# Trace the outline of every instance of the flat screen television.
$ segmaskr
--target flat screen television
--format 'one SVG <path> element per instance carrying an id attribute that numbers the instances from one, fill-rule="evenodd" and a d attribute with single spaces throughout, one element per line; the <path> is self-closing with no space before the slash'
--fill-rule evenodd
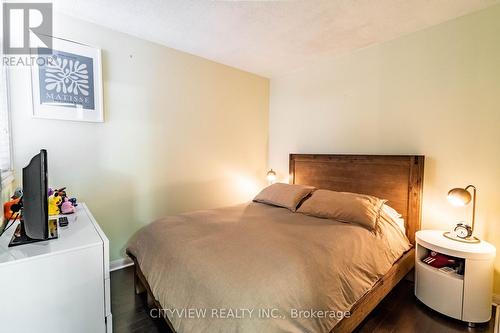
<path id="1" fill-rule="evenodd" d="M 47 164 L 47 150 L 41 150 L 40 153 L 34 156 L 26 167 L 22 171 L 23 176 L 22 180 L 23 184 L 23 206 L 22 217 L 24 224 L 26 234 L 29 238 L 36 239 L 48 239 L 48 203 Z"/>
<path id="2" fill-rule="evenodd" d="M 49 224 L 48 205 L 48 183 L 47 160 L 47 151 L 42 149 L 39 154 L 35 155 L 30 161 L 28 165 L 22 170 L 23 180 L 23 188 L 22 207 L 21 222 L 15 231 L 9 246 L 13 246 L 56 238 L 57 238 L 57 229 L 54 230 L 54 225 Z"/>

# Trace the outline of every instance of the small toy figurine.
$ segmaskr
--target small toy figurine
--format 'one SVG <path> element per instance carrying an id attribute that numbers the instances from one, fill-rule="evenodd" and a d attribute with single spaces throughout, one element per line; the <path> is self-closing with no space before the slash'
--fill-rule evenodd
<path id="1" fill-rule="evenodd" d="M 60 210 L 62 214 L 70 214 L 75 213 L 76 209 L 71 200 L 72 199 L 66 198 L 68 197 L 63 197 L 62 201 L 63 201 L 60 207 Z"/>
<path id="2" fill-rule="evenodd" d="M 69 200 L 72 204 L 75 208 L 76 207 L 78 206 L 77 201 L 77 199 L 75 198 L 70 198 Z"/>
<path id="3" fill-rule="evenodd" d="M 4 211 L 3 210 L 4 214 L 3 214 L 5 221 L 7 221 L 13 219 L 19 219 L 19 215 L 21 214 L 17 214 L 13 209 L 13 205 L 18 205 L 20 201 L 20 198 L 15 198 L 17 199 L 11 199 L 11 200 L 4 203 L 3 207 Z M 1 226 L 1 222 L 0 224 Z"/>
<path id="4" fill-rule="evenodd" d="M 63 197 L 67 196 L 66 195 L 66 187 L 65 187 L 58 189 L 54 189 L 53 192 L 53 194 Z"/>
<path id="5" fill-rule="evenodd" d="M 14 192 L 14 193 L 11 198 L 14 199 L 18 199 L 22 197 L 23 193 L 23 192 L 22 188 L 18 187 L 17 187 Z"/>
<path id="6" fill-rule="evenodd" d="M 49 215 L 58 215 L 60 214 L 60 210 L 59 205 L 61 204 L 62 200 L 61 196 L 60 196 L 56 193 L 55 193 L 49 197 L 48 200 L 48 207 Z"/>
<path id="7" fill-rule="evenodd" d="M 15 191 L 13 195 L 11 196 L 11 200 L 4 203 L 3 209 L 4 209 L 3 214 L 6 221 L 13 219 L 16 220 L 20 218 L 19 210 L 21 198 L 23 194 L 22 190 L 19 186 Z M 13 206 L 17 206 L 17 208 L 13 208 Z"/>
<path id="8" fill-rule="evenodd" d="M 48 188 L 49 200 L 48 199 L 49 207 L 49 215 L 67 214 L 71 214 L 76 212 L 77 200 L 76 198 L 67 198 L 66 187 L 58 189 Z"/>

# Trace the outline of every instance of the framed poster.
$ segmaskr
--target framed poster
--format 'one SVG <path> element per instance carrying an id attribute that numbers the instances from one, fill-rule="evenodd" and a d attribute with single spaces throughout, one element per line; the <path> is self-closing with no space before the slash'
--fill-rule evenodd
<path id="1" fill-rule="evenodd" d="M 101 50 L 82 44 L 58 38 L 53 38 L 53 50 L 52 55 L 37 55 L 37 61 L 31 68 L 33 116 L 38 118 L 93 122 L 104 122 L 102 86 Z"/>

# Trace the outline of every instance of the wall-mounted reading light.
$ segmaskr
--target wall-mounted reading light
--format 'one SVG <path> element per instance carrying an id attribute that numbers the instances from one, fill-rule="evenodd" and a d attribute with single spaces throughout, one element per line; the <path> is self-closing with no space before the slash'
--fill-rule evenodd
<path id="1" fill-rule="evenodd" d="M 267 180 L 269 184 L 271 184 L 275 183 L 276 179 L 276 172 L 274 170 L 270 169 L 267 173 Z"/>

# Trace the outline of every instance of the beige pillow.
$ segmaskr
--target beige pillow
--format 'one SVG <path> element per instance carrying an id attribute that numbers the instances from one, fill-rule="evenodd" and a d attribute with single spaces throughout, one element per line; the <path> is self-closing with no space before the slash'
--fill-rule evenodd
<path id="1" fill-rule="evenodd" d="M 275 183 L 265 188 L 255 197 L 253 201 L 287 208 L 291 210 L 291 211 L 295 211 L 300 202 L 313 191 L 316 189 L 312 186 L 298 185 L 293 185 L 282 183 Z"/>
<path id="2" fill-rule="evenodd" d="M 297 212 L 316 217 L 325 218 L 348 223 L 356 223 L 366 227 L 371 230 L 374 229 L 378 220 L 382 206 L 386 201 L 373 196 L 344 192 L 338 192 L 326 190 L 317 190 L 300 206 Z"/>

